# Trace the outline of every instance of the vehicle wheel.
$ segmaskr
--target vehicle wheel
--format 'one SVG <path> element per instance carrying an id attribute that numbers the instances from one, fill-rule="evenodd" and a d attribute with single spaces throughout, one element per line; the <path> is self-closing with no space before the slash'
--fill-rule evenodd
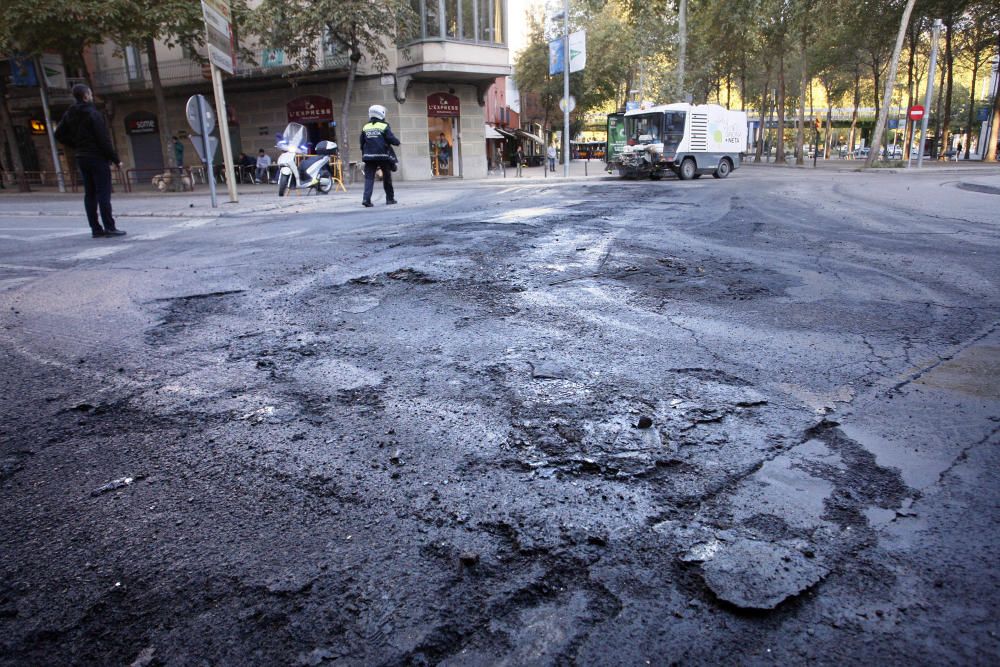
<path id="1" fill-rule="evenodd" d="M 691 158 L 685 158 L 679 168 L 678 174 L 681 180 L 690 180 L 694 178 L 696 174 L 696 166 L 695 161 Z"/>
<path id="2" fill-rule="evenodd" d="M 279 176 L 278 187 L 278 193 L 279 197 L 284 196 L 288 187 L 288 184 L 290 179 L 290 175 L 286 174 L 282 174 Z"/>
<path id="3" fill-rule="evenodd" d="M 317 187 L 318 191 L 324 194 L 329 194 L 333 188 L 333 180 L 329 175 L 325 175 L 320 177 L 320 181 Z"/>
<path id="4" fill-rule="evenodd" d="M 726 178 L 732 170 L 731 164 L 728 158 L 723 158 L 719 163 L 713 175 L 715 178 L 720 179 Z"/>

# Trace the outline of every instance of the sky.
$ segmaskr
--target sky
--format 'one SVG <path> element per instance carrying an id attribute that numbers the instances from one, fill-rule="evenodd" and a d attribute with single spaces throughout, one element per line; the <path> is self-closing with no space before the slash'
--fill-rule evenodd
<path id="1" fill-rule="evenodd" d="M 508 42 L 510 63 L 513 64 L 517 53 L 527 45 L 527 23 L 525 17 L 530 8 L 544 4 L 542 0 L 508 0 L 508 21 L 509 31 Z"/>

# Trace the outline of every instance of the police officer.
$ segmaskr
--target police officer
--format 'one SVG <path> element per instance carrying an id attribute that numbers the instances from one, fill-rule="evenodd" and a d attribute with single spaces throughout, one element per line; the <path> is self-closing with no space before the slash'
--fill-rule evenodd
<path id="1" fill-rule="evenodd" d="M 396 156 L 391 147 L 400 145 L 400 141 L 395 136 L 385 121 L 386 109 L 380 105 L 372 105 L 369 109 L 369 122 L 363 127 L 360 138 L 360 145 L 364 164 L 365 182 L 362 206 L 372 207 L 371 196 L 373 191 L 375 172 L 381 168 L 387 205 L 396 204 L 390 171 L 395 171 Z"/>

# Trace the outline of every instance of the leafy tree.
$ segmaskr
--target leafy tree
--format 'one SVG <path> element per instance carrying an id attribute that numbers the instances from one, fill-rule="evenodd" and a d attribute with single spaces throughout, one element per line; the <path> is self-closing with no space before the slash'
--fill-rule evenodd
<path id="1" fill-rule="evenodd" d="M 316 69 L 318 47 L 323 43 L 346 52 L 348 59 L 348 77 L 341 113 L 340 145 L 342 158 L 347 163 L 350 159 L 350 146 L 349 111 L 359 63 L 366 57 L 374 70 L 385 71 L 390 64 L 385 49 L 406 42 L 418 30 L 419 18 L 408 0 L 264 0 L 252 13 L 249 25 L 260 37 L 265 48 L 283 49 L 289 60 L 301 70 Z"/>
<path id="2" fill-rule="evenodd" d="M 49 0 L 6 0 L 4 7 L 4 19 L 0 23 L 0 55 L 22 54 L 28 56 L 38 55 L 44 51 L 57 51 L 74 58 L 77 63 L 82 62 L 81 54 L 85 45 L 101 40 L 100 24 L 114 13 L 107 5 L 99 0 L 81 0 L 70 5 Z M 15 174 L 21 191 L 29 191 L 29 187 L 19 151 L 14 128 L 7 103 L 5 85 L 0 82 L 0 119 L 10 147 Z"/>
<path id="3" fill-rule="evenodd" d="M 168 47 L 183 46 L 192 52 L 203 43 L 205 29 L 200 3 L 184 0 L 160 0 L 156 3 L 141 2 L 134 0 L 111 0 L 107 3 L 114 9 L 105 25 L 106 35 L 121 46 L 140 45 L 146 53 L 154 97 L 156 101 L 161 146 L 166 146 L 171 136 L 171 121 L 168 116 L 165 96 L 159 73 L 159 67 L 155 46 L 156 41 L 164 41 Z M 171 167 L 173 160 L 173 151 L 163 150 L 163 168 Z"/>

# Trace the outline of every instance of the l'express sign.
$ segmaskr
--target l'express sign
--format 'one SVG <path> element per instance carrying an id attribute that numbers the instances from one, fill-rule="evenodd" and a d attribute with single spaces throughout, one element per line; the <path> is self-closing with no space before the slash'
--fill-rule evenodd
<path id="1" fill-rule="evenodd" d="M 460 117 L 460 101 L 458 97 L 454 95 L 446 93 L 435 93 L 427 96 L 427 115 L 432 118 L 436 117 L 440 118 L 455 117 Z"/>

